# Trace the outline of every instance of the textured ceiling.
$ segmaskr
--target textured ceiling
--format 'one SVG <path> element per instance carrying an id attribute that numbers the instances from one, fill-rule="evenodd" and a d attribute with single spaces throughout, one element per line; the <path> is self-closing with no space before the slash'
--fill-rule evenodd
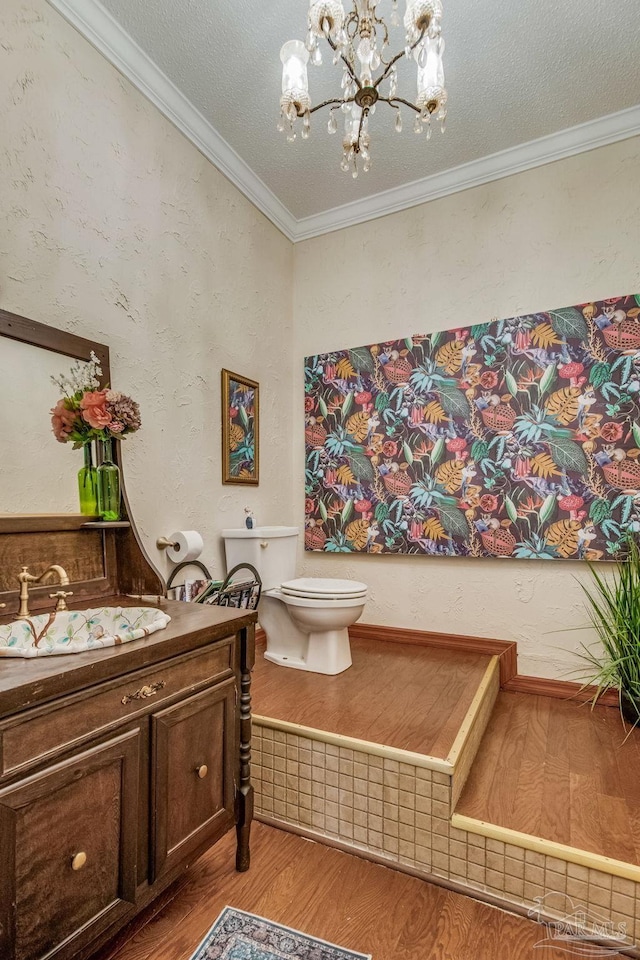
<path id="1" fill-rule="evenodd" d="M 413 115 L 406 115 L 403 134 L 394 133 L 392 112 L 381 104 L 371 122 L 373 166 L 356 181 L 340 170 L 341 135 L 328 136 L 325 110 L 313 116 L 311 140 L 289 144 L 277 130 L 281 73 L 279 50 L 285 40 L 305 37 L 308 0 L 101 0 L 110 13 L 298 220 L 384 191 L 635 105 L 640 101 L 639 0 L 444 0 L 445 69 L 449 94 L 449 116 L 444 137 L 436 130 L 430 142 L 412 132 Z M 314 103 L 337 93 L 342 73 L 326 54 L 322 68 L 309 68 L 311 97 Z M 409 66 L 400 72 L 399 94 L 413 100 L 416 71 Z M 394 50 L 403 46 L 402 31 L 395 30 Z M 379 9 L 388 14 L 391 0 L 382 0 Z"/>

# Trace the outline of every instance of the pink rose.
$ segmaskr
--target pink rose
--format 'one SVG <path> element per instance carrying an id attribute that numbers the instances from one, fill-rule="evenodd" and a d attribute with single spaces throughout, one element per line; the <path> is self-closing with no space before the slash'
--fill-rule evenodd
<path id="1" fill-rule="evenodd" d="M 122 433 L 124 429 L 124 425 L 118 421 L 112 421 L 108 423 L 108 428 L 112 433 L 117 434 Z"/>
<path id="2" fill-rule="evenodd" d="M 112 420 L 111 414 L 106 410 L 106 399 L 107 391 L 86 392 L 83 397 L 80 404 L 83 418 L 91 427 L 97 430 L 101 430 L 110 427 Z"/>
<path id="3" fill-rule="evenodd" d="M 60 399 L 51 411 L 51 417 L 52 429 L 57 441 L 62 443 L 67 442 L 69 436 L 74 428 L 76 417 L 76 412 L 68 409 L 65 405 L 64 399 Z"/>

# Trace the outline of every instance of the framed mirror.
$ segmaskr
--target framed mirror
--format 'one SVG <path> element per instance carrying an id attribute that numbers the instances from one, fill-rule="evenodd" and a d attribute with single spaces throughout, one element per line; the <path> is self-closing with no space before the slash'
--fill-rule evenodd
<path id="1" fill-rule="evenodd" d="M 58 443 L 52 430 L 50 411 L 60 397 L 60 389 L 50 381 L 51 376 L 68 375 L 74 360 L 89 361 L 94 352 L 102 369 L 100 388 L 111 384 L 109 347 L 0 309 L 0 567 L 0 603 L 7 603 L 7 612 L 0 612 L 0 622 L 15 614 L 18 593 L 16 575 L 23 564 L 40 574 L 54 561 L 66 568 L 76 601 L 87 602 L 121 594 L 132 596 L 164 596 L 164 579 L 151 562 L 135 528 L 122 476 L 122 509 L 119 521 L 105 522 L 80 514 L 77 474 L 84 462 L 82 450 L 73 450 L 73 443 Z M 50 609 L 49 584 L 32 588 L 32 610 Z M 113 452 L 120 467 L 120 451 Z"/>
<path id="2" fill-rule="evenodd" d="M 0 421 L 2 425 L 0 452 L 3 468 L 0 472 L 0 516 L 80 514 L 77 475 L 83 464 L 82 450 L 73 450 L 73 444 L 57 442 L 52 430 L 51 410 L 60 398 L 60 390 L 50 379 L 68 373 L 73 360 L 89 361 L 92 351 L 98 358 L 102 368 L 102 386 L 110 383 L 109 350 L 105 346 L 0 309 Z"/>

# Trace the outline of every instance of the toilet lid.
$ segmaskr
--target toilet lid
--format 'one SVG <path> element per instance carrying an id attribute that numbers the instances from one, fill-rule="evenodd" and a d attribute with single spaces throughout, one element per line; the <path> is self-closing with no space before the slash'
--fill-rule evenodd
<path id="1" fill-rule="evenodd" d="M 284 582 L 281 586 L 281 592 L 293 596 L 323 599 L 355 598 L 366 595 L 367 585 L 357 581 L 334 579 L 310 578 L 300 578 Z"/>

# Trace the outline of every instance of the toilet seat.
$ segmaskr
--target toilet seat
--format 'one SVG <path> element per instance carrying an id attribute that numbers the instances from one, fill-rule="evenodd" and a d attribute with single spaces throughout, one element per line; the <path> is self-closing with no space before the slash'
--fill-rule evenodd
<path id="1" fill-rule="evenodd" d="M 357 581 L 334 579 L 312 578 L 299 578 L 282 583 L 280 590 L 283 595 L 291 597 L 306 598 L 316 600 L 334 601 L 361 598 L 367 595 L 367 585 Z"/>
<path id="2" fill-rule="evenodd" d="M 367 596 L 362 595 L 350 597 L 344 596 L 337 598 L 313 598 L 285 593 L 281 591 L 269 591 L 266 595 L 277 596 L 286 606 L 303 607 L 310 609 L 336 609 L 363 606 Z"/>
<path id="3" fill-rule="evenodd" d="M 309 592 L 303 593 L 280 589 L 281 595 L 286 596 L 319 600 L 324 600 L 328 602 L 344 599 L 354 599 L 366 597 L 366 592 L 360 592 L 337 594 L 315 593 Z"/>

